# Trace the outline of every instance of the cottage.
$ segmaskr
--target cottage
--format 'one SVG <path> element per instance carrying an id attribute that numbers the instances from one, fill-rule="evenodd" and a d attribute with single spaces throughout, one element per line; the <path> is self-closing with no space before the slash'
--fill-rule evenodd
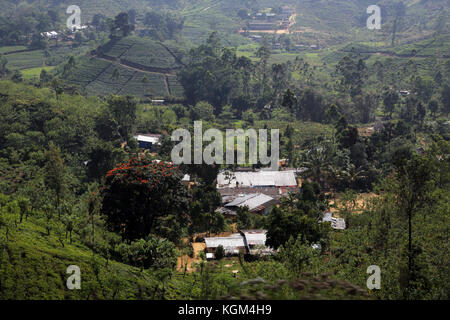
<path id="1" fill-rule="evenodd" d="M 46 38 L 49 39 L 57 39 L 58 37 L 58 33 L 55 31 L 51 31 L 49 32 L 45 32 L 41 33 L 41 36 Z"/>
<path id="2" fill-rule="evenodd" d="M 273 206 L 278 203 L 278 200 L 264 194 L 260 193 L 255 193 L 251 194 L 246 194 L 248 195 L 243 194 L 236 197 L 230 202 L 224 205 L 225 209 L 228 209 L 227 215 L 231 215 L 235 216 L 238 208 L 248 207 L 249 211 L 252 213 L 268 215 Z"/>
<path id="3" fill-rule="evenodd" d="M 345 230 L 346 228 L 346 224 L 344 219 L 340 218 L 334 218 L 332 213 L 330 212 L 326 213 L 325 213 L 323 218 L 322 221 L 323 222 L 329 222 L 331 223 L 331 227 L 336 230 Z"/>
<path id="4" fill-rule="evenodd" d="M 205 238 L 206 252 L 207 256 L 208 253 L 213 254 L 218 247 L 221 246 L 223 247 L 226 255 L 238 255 L 241 251 L 247 254 L 246 247 L 244 241 L 244 236 L 240 233 L 235 233 L 228 237 L 215 237 Z"/>
<path id="5" fill-rule="evenodd" d="M 250 255 L 269 255 L 274 253 L 273 249 L 266 246 L 266 238 L 267 230 L 242 230 L 241 232 L 244 236 L 246 246 Z"/>
<path id="6" fill-rule="evenodd" d="M 265 246 L 267 230 L 243 230 L 238 233 L 233 234 L 228 237 L 215 237 L 205 238 L 206 254 L 207 259 L 211 259 L 214 255 L 215 249 L 221 245 L 224 249 L 226 255 L 237 255 L 241 252 L 245 254 L 256 255 L 264 255 L 273 254 L 274 250 Z"/>
<path id="7" fill-rule="evenodd" d="M 161 135 L 159 134 L 137 134 L 137 135 L 133 137 L 138 141 L 139 145 L 139 148 L 151 150 L 154 146 L 158 146 L 161 145 L 160 141 Z"/>

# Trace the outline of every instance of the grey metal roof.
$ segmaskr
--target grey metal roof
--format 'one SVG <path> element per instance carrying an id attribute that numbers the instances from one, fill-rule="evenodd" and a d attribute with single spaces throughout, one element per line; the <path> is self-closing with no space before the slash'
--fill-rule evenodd
<path id="1" fill-rule="evenodd" d="M 302 189 L 298 187 L 288 188 L 284 188 L 262 187 L 258 187 L 255 191 L 255 188 L 249 187 L 242 187 L 237 188 L 221 188 L 217 190 L 222 196 L 222 203 L 226 203 L 230 202 L 240 195 L 245 194 L 251 194 L 256 192 L 264 194 L 269 196 L 275 199 L 279 199 L 283 196 L 287 195 L 289 193 L 299 193 Z"/>
<path id="2" fill-rule="evenodd" d="M 244 230 L 241 232 L 245 234 L 244 235 L 248 245 L 265 245 L 266 241 L 266 237 L 267 231 L 265 230 Z"/>
<path id="3" fill-rule="evenodd" d="M 237 215 L 236 211 L 223 207 L 221 207 L 219 208 L 215 211 L 224 215 L 232 216 L 236 216 Z"/>
<path id="4" fill-rule="evenodd" d="M 254 194 L 245 194 L 239 195 L 236 197 L 230 202 L 225 205 L 225 206 L 232 207 L 239 206 L 249 200 L 259 195 L 256 193 L 252 193 Z"/>
<path id="5" fill-rule="evenodd" d="M 333 229 L 340 230 L 345 230 L 346 228 L 346 224 L 344 219 L 342 218 L 337 218 L 333 217 L 331 212 L 328 212 L 324 214 L 322 221 L 325 222 L 330 222 Z"/>
<path id="6" fill-rule="evenodd" d="M 297 183 L 294 171 L 259 171 L 255 172 L 236 172 L 232 173 L 233 178 L 229 181 L 226 177 L 224 172 L 219 173 L 217 179 L 217 183 L 219 187 L 226 187 L 233 188 L 237 186 L 242 187 L 263 187 L 267 186 L 276 187 L 280 187 L 297 186 Z"/>
<path id="7" fill-rule="evenodd" d="M 206 249 L 207 248 L 216 248 L 222 245 L 226 252 L 231 251 L 229 250 L 234 250 L 239 247 L 245 247 L 244 241 L 244 237 L 239 233 L 235 233 L 237 234 L 233 234 L 229 237 L 217 237 L 205 238 Z"/>
<path id="8" fill-rule="evenodd" d="M 225 204 L 225 207 L 242 207 L 246 206 L 248 207 L 250 211 L 255 209 L 266 204 L 275 200 L 275 199 L 271 197 L 264 194 L 258 193 L 254 194 L 250 194 L 236 197 L 232 202 Z"/>

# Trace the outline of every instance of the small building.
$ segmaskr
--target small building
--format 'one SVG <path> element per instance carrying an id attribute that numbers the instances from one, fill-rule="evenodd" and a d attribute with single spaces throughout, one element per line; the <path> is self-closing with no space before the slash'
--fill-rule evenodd
<path id="1" fill-rule="evenodd" d="M 58 37 L 58 33 L 55 31 L 48 31 L 50 32 L 45 32 L 41 33 L 41 36 L 48 39 L 57 39 Z"/>
<path id="2" fill-rule="evenodd" d="M 277 25 L 273 23 L 269 22 L 249 22 L 248 25 L 248 29 L 251 30 L 273 30 L 277 29 Z"/>
<path id="3" fill-rule="evenodd" d="M 402 90 L 398 92 L 400 93 L 399 94 L 405 97 L 405 96 L 409 96 L 410 95 L 410 91 L 406 90 Z"/>
<path id="4" fill-rule="evenodd" d="M 74 25 L 71 31 L 74 32 L 75 32 L 87 29 L 89 27 L 86 25 L 78 25 L 80 26 Z"/>
<path id="5" fill-rule="evenodd" d="M 242 230 L 241 232 L 244 236 L 245 244 L 250 255 L 270 255 L 274 253 L 273 249 L 266 246 L 267 236 L 266 238 L 267 230 Z"/>
<path id="6" fill-rule="evenodd" d="M 322 221 L 323 222 L 329 222 L 331 223 L 331 227 L 336 230 L 345 230 L 346 228 L 346 224 L 344 219 L 342 218 L 335 218 L 331 212 L 328 212 L 324 214 Z"/>
<path id="7" fill-rule="evenodd" d="M 238 233 L 233 234 L 228 237 L 215 237 L 205 238 L 205 242 L 206 248 L 205 247 L 206 256 L 212 258 L 217 247 L 222 246 L 227 256 L 237 255 L 241 252 L 245 254 L 256 255 L 266 255 L 273 254 L 274 250 L 265 245 L 267 230 L 243 230 Z"/>
<path id="8" fill-rule="evenodd" d="M 194 186 L 196 182 L 191 178 L 191 175 L 187 174 L 186 173 L 181 181 L 181 183 L 187 187 L 189 189 L 193 186 Z"/>
<path id="9" fill-rule="evenodd" d="M 252 194 L 246 194 L 248 195 L 243 194 L 236 197 L 230 202 L 225 204 L 224 207 L 230 211 L 236 213 L 231 215 L 237 215 L 237 209 L 239 208 L 248 207 L 249 211 L 252 213 L 268 215 L 273 206 L 277 204 L 279 201 L 267 195 L 260 193 L 254 193 Z"/>
<path id="10" fill-rule="evenodd" d="M 234 172 L 224 171 L 220 173 L 217 178 L 217 188 L 232 188 L 251 187 L 255 188 L 272 187 L 297 187 L 297 181 L 294 171 L 283 171 L 261 170 L 260 171 L 250 172 Z"/>
<path id="11" fill-rule="evenodd" d="M 235 233 L 228 237 L 215 237 L 205 238 L 205 243 L 206 247 L 205 249 L 207 255 L 209 253 L 213 255 L 215 251 L 219 246 L 223 247 L 226 255 L 239 255 L 240 251 L 247 253 L 243 235 L 240 233 Z"/>
<path id="12" fill-rule="evenodd" d="M 159 134 L 137 134 L 137 135 L 133 137 L 138 141 L 139 145 L 139 148 L 146 149 L 150 150 L 157 146 L 161 145 L 160 141 L 161 135 Z"/>

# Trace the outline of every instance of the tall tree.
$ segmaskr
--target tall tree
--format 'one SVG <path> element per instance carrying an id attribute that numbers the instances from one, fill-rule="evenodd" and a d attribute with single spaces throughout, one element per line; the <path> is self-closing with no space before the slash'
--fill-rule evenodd
<path id="1" fill-rule="evenodd" d="M 108 108 L 114 118 L 119 126 L 119 132 L 123 140 L 128 141 L 134 129 L 136 117 L 137 103 L 135 99 L 131 96 L 121 97 L 123 96 L 114 96 L 114 95 L 109 98 L 108 103 Z"/>
<path id="2" fill-rule="evenodd" d="M 66 168 L 64 162 L 62 158 L 60 149 L 55 146 L 53 142 L 50 142 L 49 147 L 46 153 L 46 157 L 45 172 L 44 179 L 46 187 L 54 193 L 55 197 L 55 201 L 54 206 L 60 215 L 60 204 L 62 199 L 64 195 L 67 190 L 66 173 Z"/>
<path id="3" fill-rule="evenodd" d="M 152 161 L 144 158 L 131 158 L 127 163 L 123 163 L 107 173 L 106 181 L 101 193 L 103 197 L 102 206 L 102 212 L 106 215 L 108 224 L 112 230 L 121 233 L 124 238 L 133 239 L 144 238 L 151 233 L 167 238 L 177 244 L 189 219 L 187 210 L 188 202 L 187 188 L 181 182 L 183 175 L 177 167 L 169 163 Z"/>
<path id="4" fill-rule="evenodd" d="M 383 96 L 383 101 L 384 109 L 385 113 L 388 113 L 390 118 L 392 118 L 392 114 L 394 111 L 396 106 L 399 101 L 400 98 L 397 92 L 390 90 L 388 91 L 386 91 Z"/>
<path id="5" fill-rule="evenodd" d="M 435 164 L 437 160 L 432 156 L 421 156 L 411 153 L 411 151 L 403 148 L 395 153 L 393 159 L 393 163 L 396 169 L 394 188 L 392 191 L 396 196 L 397 206 L 400 216 L 406 218 L 407 222 L 408 238 L 408 271 L 410 275 L 413 271 L 414 263 L 413 225 L 412 221 L 415 215 L 423 208 L 433 202 L 433 190 L 435 189 L 436 177 L 438 171 Z"/>

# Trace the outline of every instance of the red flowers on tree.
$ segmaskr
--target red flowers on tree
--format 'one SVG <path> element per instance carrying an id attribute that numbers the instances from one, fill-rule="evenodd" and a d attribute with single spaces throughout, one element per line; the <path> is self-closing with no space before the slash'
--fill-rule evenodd
<path id="1" fill-rule="evenodd" d="M 181 234 L 182 229 L 187 225 L 188 219 L 187 213 L 188 201 L 187 189 L 181 182 L 183 175 L 176 165 L 166 162 L 159 162 L 143 158 L 131 158 L 127 163 L 119 164 L 107 173 L 105 185 L 102 191 L 103 199 L 102 212 L 106 215 L 110 228 L 117 232 L 121 232 L 125 238 L 132 239 L 145 238 L 151 233 L 167 238 L 173 241 L 177 241 Z"/>

